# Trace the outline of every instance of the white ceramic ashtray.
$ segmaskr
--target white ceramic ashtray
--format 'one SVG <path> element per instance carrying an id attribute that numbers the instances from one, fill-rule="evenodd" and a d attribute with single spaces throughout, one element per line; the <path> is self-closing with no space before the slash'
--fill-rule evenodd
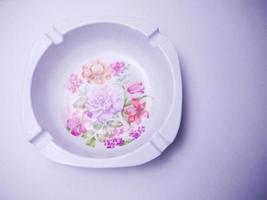
<path id="1" fill-rule="evenodd" d="M 162 35 L 157 27 L 149 23 L 140 20 L 124 18 L 115 18 L 101 19 L 83 18 L 75 20 L 69 20 L 55 26 L 36 43 L 25 82 L 24 114 L 23 118 L 28 140 L 40 150 L 41 154 L 53 161 L 74 166 L 87 167 L 118 167 L 138 165 L 147 162 L 160 155 L 165 148 L 171 144 L 177 134 L 180 123 L 182 104 L 182 90 L 180 69 L 177 54 L 169 39 Z"/>

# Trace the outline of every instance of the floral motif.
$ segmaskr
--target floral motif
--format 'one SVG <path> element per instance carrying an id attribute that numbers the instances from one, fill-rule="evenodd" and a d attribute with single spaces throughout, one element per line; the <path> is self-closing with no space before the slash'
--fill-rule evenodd
<path id="1" fill-rule="evenodd" d="M 75 93 L 82 83 L 82 81 L 77 75 L 73 74 L 71 74 L 68 80 L 65 85 L 67 89 L 71 91 L 73 93 Z"/>
<path id="2" fill-rule="evenodd" d="M 139 126 L 137 129 L 133 130 L 129 133 L 130 136 L 135 139 L 139 138 L 141 134 L 145 131 L 145 127 L 143 126 Z"/>
<path id="3" fill-rule="evenodd" d="M 120 146 L 124 145 L 124 141 L 123 139 L 119 137 L 120 138 L 109 138 L 105 139 L 104 144 L 107 148 L 114 148 L 116 146 Z"/>
<path id="4" fill-rule="evenodd" d="M 95 117 L 101 122 L 106 121 L 110 118 L 111 118 L 113 114 L 117 114 L 116 113 L 121 111 L 123 106 L 123 99 L 121 95 L 117 95 L 119 91 L 116 91 L 116 88 L 109 86 L 105 86 L 99 89 L 98 88 L 94 91 L 89 92 L 89 93 L 86 100 L 85 106 L 87 110 L 90 114 L 90 116 Z"/>
<path id="5" fill-rule="evenodd" d="M 112 74 L 115 75 L 117 75 L 124 72 L 125 68 L 125 63 L 123 62 L 116 62 L 114 63 L 113 63 L 110 65 L 112 70 Z"/>
<path id="6" fill-rule="evenodd" d="M 147 103 L 150 97 L 145 93 L 145 89 L 143 83 L 132 78 L 129 72 L 131 65 L 118 61 L 107 64 L 101 60 L 97 60 L 84 65 L 82 68 L 81 78 L 77 75 L 71 74 L 66 83 L 66 89 L 71 92 L 66 93 L 71 100 L 71 105 L 68 105 L 68 109 L 70 113 L 65 120 L 65 127 L 71 135 L 85 139 L 87 146 L 94 147 L 98 144 L 102 144 L 106 149 L 111 149 L 123 146 L 128 144 L 139 138 L 145 131 L 145 127 L 144 124 L 149 115 Z"/>
<path id="7" fill-rule="evenodd" d="M 66 127 L 70 132 L 72 135 L 77 136 L 81 135 L 81 134 L 86 132 L 86 130 L 85 126 L 82 122 L 81 117 L 78 116 L 77 113 L 74 113 L 71 117 L 71 118 L 66 121 Z"/>
<path id="8" fill-rule="evenodd" d="M 142 82 L 136 82 L 138 83 L 133 83 L 128 86 L 127 88 L 127 92 L 131 94 L 135 94 L 137 93 L 144 94 L 144 87 Z"/>
<path id="9" fill-rule="evenodd" d="M 108 65 L 100 60 L 97 60 L 93 62 L 85 65 L 83 67 L 83 71 L 82 75 L 84 79 L 85 78 L 88 83 L 91 83 L 102 84 L 107 80 L 111 78 L 111 71 Z"/>
<path id="10" fill-rule="evenodd" d="M 136 98 L 133 98 L 130 105 L 124 108 L 123 112 L 126 117 L 126 118 L 129 123 L 133 123 L 140 124 L 142 120 L 143 117 L 148 118 L 149 116 L 148 110 L 147 112 L 146 109 L 146 102 L 140 102 L 142 101 Z"/>

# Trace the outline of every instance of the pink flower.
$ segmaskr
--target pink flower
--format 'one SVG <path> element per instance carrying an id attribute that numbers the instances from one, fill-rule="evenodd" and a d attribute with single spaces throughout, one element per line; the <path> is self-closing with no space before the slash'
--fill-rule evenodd
<path id="1" fill-rule="evenodd" d="M 130 85 L 129 85 L 127 89 L 128 93 L 132 94 L 139 93 L 144 94 L 144 87 L 142 82 L 136 82 L 138 83 L 133 83 Z"/>
<path id="2" fill-rule="evenodd" d="M 86 132 L 86 129 L 83 123 L 82 122 L 81 118 L 76 115 L 76 113 L 74 113 L 71 118 L 66 121 L 66 128 L 69 129 L 71 134 L 75 136 L 77 136 L 81 135 L 81 134 Z"/>
<path id="3" fill-rule="evenodd" d="M 113 75 L 117 75 L 124 72 L 125 66 L 124 62 L 115 62 L 117 63 L 113 63 L 109 66 L 111 66 L 112 72 Z"/>
<path id="4" fill-rule="evenodd" d="M 146 106 L 146 102 L 141 103 L 139 99 L 133 98 L 131 103 L 132 104 L 124 108 L 123 113 L 125 117 L 126 115 L 127 120 L 129 123 L 133 123 L 140 124 L 142 120 L 142 117 L 144 117 L 148 118 L 149 116 L 149 115 L 148 111 L 145 110 Z"/>
<path id="5" fill-rule="evenodd" d="M 71 74 L 67 82 L 66 81 L 65 87 L 73 93 L 75 93 L 82 83 L 82 80 L 77 76 L 79 75 Z"/>
<path id="6" fill-rule="evenodd" d="M 111 78 L 111 74 L 110 67 L 106 64 L 100 60 L 96 60 L 96 61 L 87 64 L 83 66 L 83 70 L 82 75 L 87 81 L 89 83 L 103 84 L 105 81 Z"/>

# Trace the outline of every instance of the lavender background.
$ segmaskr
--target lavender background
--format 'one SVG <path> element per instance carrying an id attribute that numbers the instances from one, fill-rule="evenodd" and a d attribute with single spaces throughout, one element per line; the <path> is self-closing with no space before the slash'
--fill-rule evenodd
<path id="1" fill-rule="evenodd" d="M 263 200 L 267 199 L 267 60 L 267 0 L 227 0 L 223 1 L 211 0 L 173 0 L 151 1 L 145 0 L 125 1 L 91 0 L 89 1 L 53 1 L 33 2 L 27 1 L 0 1 L 0 80 L 1 88 L 0 101 L 2 106 L 0 110 L 1 137 L 0 142 L 0 200 L 35 199 L 43 200 L 48 199 L 116 199 L 191 200 Z M 171 38 L 177 47 L 181 60 L 184 89 L 184 108 L 182 124 L 179 134 L 174 144 L 166 150 L 162 156 L 147 164 L 139 167 L 118 169 L 81 169 L 58 165 L 48 161 L 39 154 L 34 147 L 26 142 L 22 131 L 20 118 L 21 106 L 21 88 L 28 56 L 34 41 L 55 22 L 67 18 L 82 15 L 102 15 L 133 16 L 146 19 L 157 24 L 163 33 Z"/>

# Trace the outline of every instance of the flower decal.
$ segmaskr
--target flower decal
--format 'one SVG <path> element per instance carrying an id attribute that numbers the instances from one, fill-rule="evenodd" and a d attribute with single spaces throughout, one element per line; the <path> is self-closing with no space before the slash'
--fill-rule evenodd
<path id="1" fill-rule="evenodd" d="M 126 118 L 129 123 L 133 123 L 140 124 L 142 120 L 142 118 L 148 118 L 149 116 L 148 111 L 146 111 L 146 102 L 141 102 L 139 99 L 133 98 L 131 102 L 132 102 L 129 106 L 125 107 L 123 112 L 126 117 Z"/>
<path id="2" fill-rule="evenodd" d="M 124 62 L 114 62 L 116 63 L 113 63 L 109 66 L 111 66 L 112 74 L 114 75 L 118 75 L 124 72 L 125 68 L 125 66 Z"/>
<path id="3" fill-rule="evenodd" d="M 144 87 L 142 82 L 138 82 L 136 83 L 132 83 L 128 86 L 127 91 L 128 93 L 133 94 L 139 93 L 140 94 L 144 94 Z"/>
<path id="4" fill-rule="evenodd" d="M 85 127 L 86 125 L 85 120 L 82 120 L 82 117 L 79 116 L 78 112 L 76 112 L 72 114 L 70 118 L 66 121 L 66 126 L 67 130 L 69 130 L 72 135 L 77 136 L 78 136 L 86 132 L 86 127 Z"/>
<path id="5" fill-rule="evenodd" d="M 145 88 L 143 82 L 130 74 L 132 66 L 121 61 L 117 61 L 108 63 L 98 59 L 87 64 L 83 65 L 81 75 L 72 74 L 68 77 L 65 84 L 67 101 L 66 109 L 69 111 L 67 116 L 64 120 L 65 126 L 70 135 L 84 139 L 87 146 L 92 147 L 99 145 L 107 149 L 111 149 L 124 146 L 134 141 L 140 137 L 145 133 L 145 123 L 149 116 L 149 107 L 151 98 L 145 92 Z"/>
<path id="6" fill-rule="evenodd" d="M 105 87 L 95 89 L 94 91 L 89 91 L 89 93 L 86 99 L 85 107 L 90 114 L 90 116 L 97 118 L 97 120 L 101 122 L 105 121 L 113 115 L 121 111 L 123 106 L 123 99 L 122 95 L 123 91 L 119 88 L 108 86 L 103 86 Z"/>
<path id="7" fill-rule="evenodd" d="M 83 70 L 82 75 L 85 80 L 89 83 L 103 84 L 105 81 L 111 78 L 111 71 L 108 65 L 100 60 L 97 60 L 83 66 Z"/>
<path id="8" fill-rule="evenodd" d="M 66 81 L 65 87 L 73 93 L 75 93 L 78 89 L 82 83 L 82 81 L 77 75 L 73 74 L 71 74 L 67 82 Z"/>

